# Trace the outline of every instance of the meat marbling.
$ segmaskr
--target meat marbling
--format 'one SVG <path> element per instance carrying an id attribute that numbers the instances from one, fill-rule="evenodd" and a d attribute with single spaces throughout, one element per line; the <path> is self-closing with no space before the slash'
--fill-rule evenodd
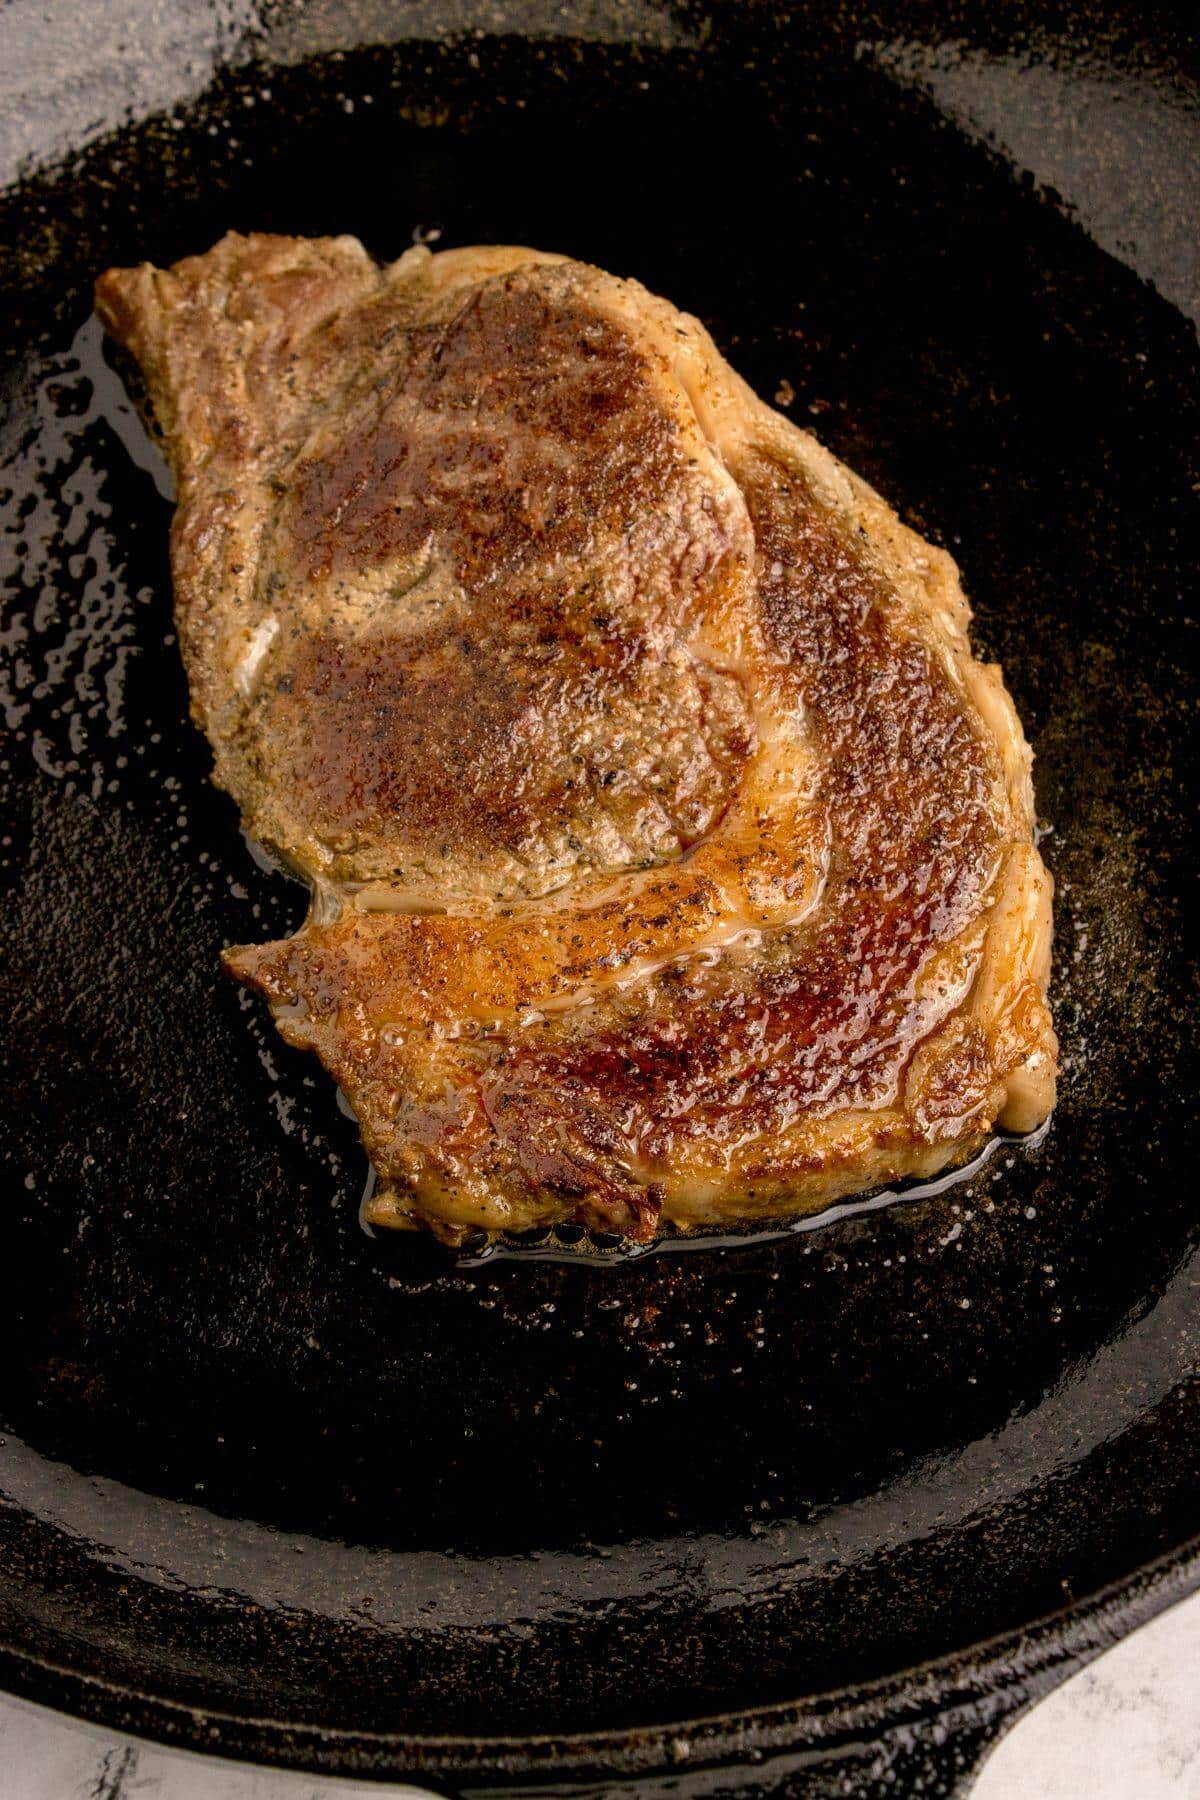
<path id="1" fill-rule="evenodd" d="M 413 250 L 381 269 L 355 240 L 233 236 L 170 269 L 109 270 L 96 287 L 100 317 L 139 362 L 178 484 L 172 551 L 177 617 L 195 713 L 248 829 L 313 883 L 313 908 L 294 938 L 229 951 L 229 971 L 268 999 L 285 1039 L 314 1050 L 348 1096 L 379 1179 L 368 1217 L 380 1225 L 425 1225 L 447 1239 L 568 1220 L 644 1239 L 660 1229 L 796 1214 L 903 1176 L 930 1175 L 974 1153 L 996 1125 L 1031 1130 L 1053 1106 L 1057 1049 L 1047 1008 L 1052 888 L 1034 842 L 1030 754 L 998 669 L 973 659 L 956 567 L 814 440 L 754 397 L 696 321 L 627 279 L 528 249 Z"/>

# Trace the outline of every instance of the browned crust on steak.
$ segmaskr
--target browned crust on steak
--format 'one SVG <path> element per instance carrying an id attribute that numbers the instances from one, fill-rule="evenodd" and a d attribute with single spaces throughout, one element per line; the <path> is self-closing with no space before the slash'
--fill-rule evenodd
<path id="1" fill-rule="evenodd" d="M 352 1101 L 380 1181 L 373 1218 L 458 1235 L 570 1218 L 645 1238 L 663 1217 L 683 1227 L 795 1211 L 967 1156 L 999 1121 L 1026 1130 L 1052 1105 L 1056 1051 L 1046 1003 L 1051 886 L 1033 843 L 1028 751 L 998 673 L 971 658 L 956 570 L 819 446 L 753 399 L 695 323 L 636 287 L 580 265 L 511 250 L 412 255 L 379 272 L 350 241 L 229 240 L 173 271 L 110 271 L 97 291 L 105 322 L 140 357 L 181 485 L 173 548 L 178 614 L 197 712 L 249 824 L 320 884 L 322 904 L 294 939 L 232 952 L 230 969 L 269 998 L 285 1038 L 315 1049 Z"/>

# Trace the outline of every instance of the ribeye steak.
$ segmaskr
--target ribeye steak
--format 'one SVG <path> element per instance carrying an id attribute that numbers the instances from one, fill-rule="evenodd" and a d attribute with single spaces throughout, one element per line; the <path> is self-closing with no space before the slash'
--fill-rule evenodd
<path id="1" fill-rule="evenodd" d="M 1030 1130 L 1053 1105 L 1057 1050 L 1047 1008 L 1052 889 L 1034 842 L 1029 750 L 998 670 L 973 659 L 956 567 L 810 437 L 756 399 L 697 323 L 637 285 L 576 262 L 521 249 L 414 250 L 380 268 L 355 240 L 231 236 L 171 269 L 110 270 L 96 289 L 103 322 L 139 361 L 178 484 L 172 547 L 176 611 L 196 715 L 247 827 L 313 883 L 311 915 L 294 938 L 230 951 L 230 971 L 268 998 L 286 1040 L 314 1049 L 350 1099 L 380 1181 L 369 1211 L 375 1223 L 428 1226 L 450 1240 L 567 1219 L 645 1239 L 666 1222 L 685 1228 L 807 1212 L 836 1198 L 962 1161 L 999 1125 Z"/>

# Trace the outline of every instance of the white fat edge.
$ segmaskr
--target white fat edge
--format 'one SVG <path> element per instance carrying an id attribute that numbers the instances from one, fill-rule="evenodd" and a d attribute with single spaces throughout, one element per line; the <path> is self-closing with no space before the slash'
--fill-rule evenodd
<path id="1" fill-rule="evenodd" d="M 272 614 L 268 614 L 250 632 L 244 648 L 233 669 L 231 677 L 234 687 L 246 702 L 252 698 L 262 666 L 280 630 L 279 620 Z"/>
<path id="2" fill-rule="evenodd" d="M 387 913 L 417 916 L 446 916 L 458 910 L 449 903 L 429 899 L 428 892 L 420 888 L 393 888 L 380 884 L 346 883 L 343 890 L 346 897 L 356 910 L 366 913 Z"/>
<path id="3" fill-rule="evenodd" d="M 432 254 L 425 244 L 418 242 L 407 249 L 395 261 L 388 265 L 385 271 L 386 279 L 390 282 L 404 282 L 427 271 L 432 261 Z"/>
<path id="4" fill-rule="evenodd" d="M 309 877 L 311 896 L 307 924 L 319 927 L 334 924 L 340 919 L 343 909 L 342 895 L 337 885 L 321 874 L 313 872 Z"/>

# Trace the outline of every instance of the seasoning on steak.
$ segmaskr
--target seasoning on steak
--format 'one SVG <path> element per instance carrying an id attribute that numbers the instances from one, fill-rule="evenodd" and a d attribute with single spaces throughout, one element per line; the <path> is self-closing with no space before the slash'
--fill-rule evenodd
<path id="1" fill-rule="evenodd" d="M 109 270 L 96 289 L 101 319 L 139 361 L 178 483 L 172 554 L 179 631 L 196 715 L 248 830 L 311 880 L 315 903 L 294 938 L 230 951 L 231 973 L 268 998 L 285 1039 L 314 1049 L 349 1098 L 380 1180 L 368 1214 L 377 1225 L 425 1225 L 447 1239 L 568 1220 L 645 1239 L 660 1229 L 796 1214 L 904 1176 L 931 1175 L 977 1151 L 996 1125 L 1031 1130 L 1052 1108 L 1057 1050 L 1046 1004 L 1052 888 L 1034 843 L 1029 750 L 998 670 L 973 659 L 955 564 L 902 525 L 877 494 L 741 383 L 698 323 L 630 281 L 528 249 L 413 250 L 381 269 L 354 240 L 232 236 L 170 269 Z"/>

